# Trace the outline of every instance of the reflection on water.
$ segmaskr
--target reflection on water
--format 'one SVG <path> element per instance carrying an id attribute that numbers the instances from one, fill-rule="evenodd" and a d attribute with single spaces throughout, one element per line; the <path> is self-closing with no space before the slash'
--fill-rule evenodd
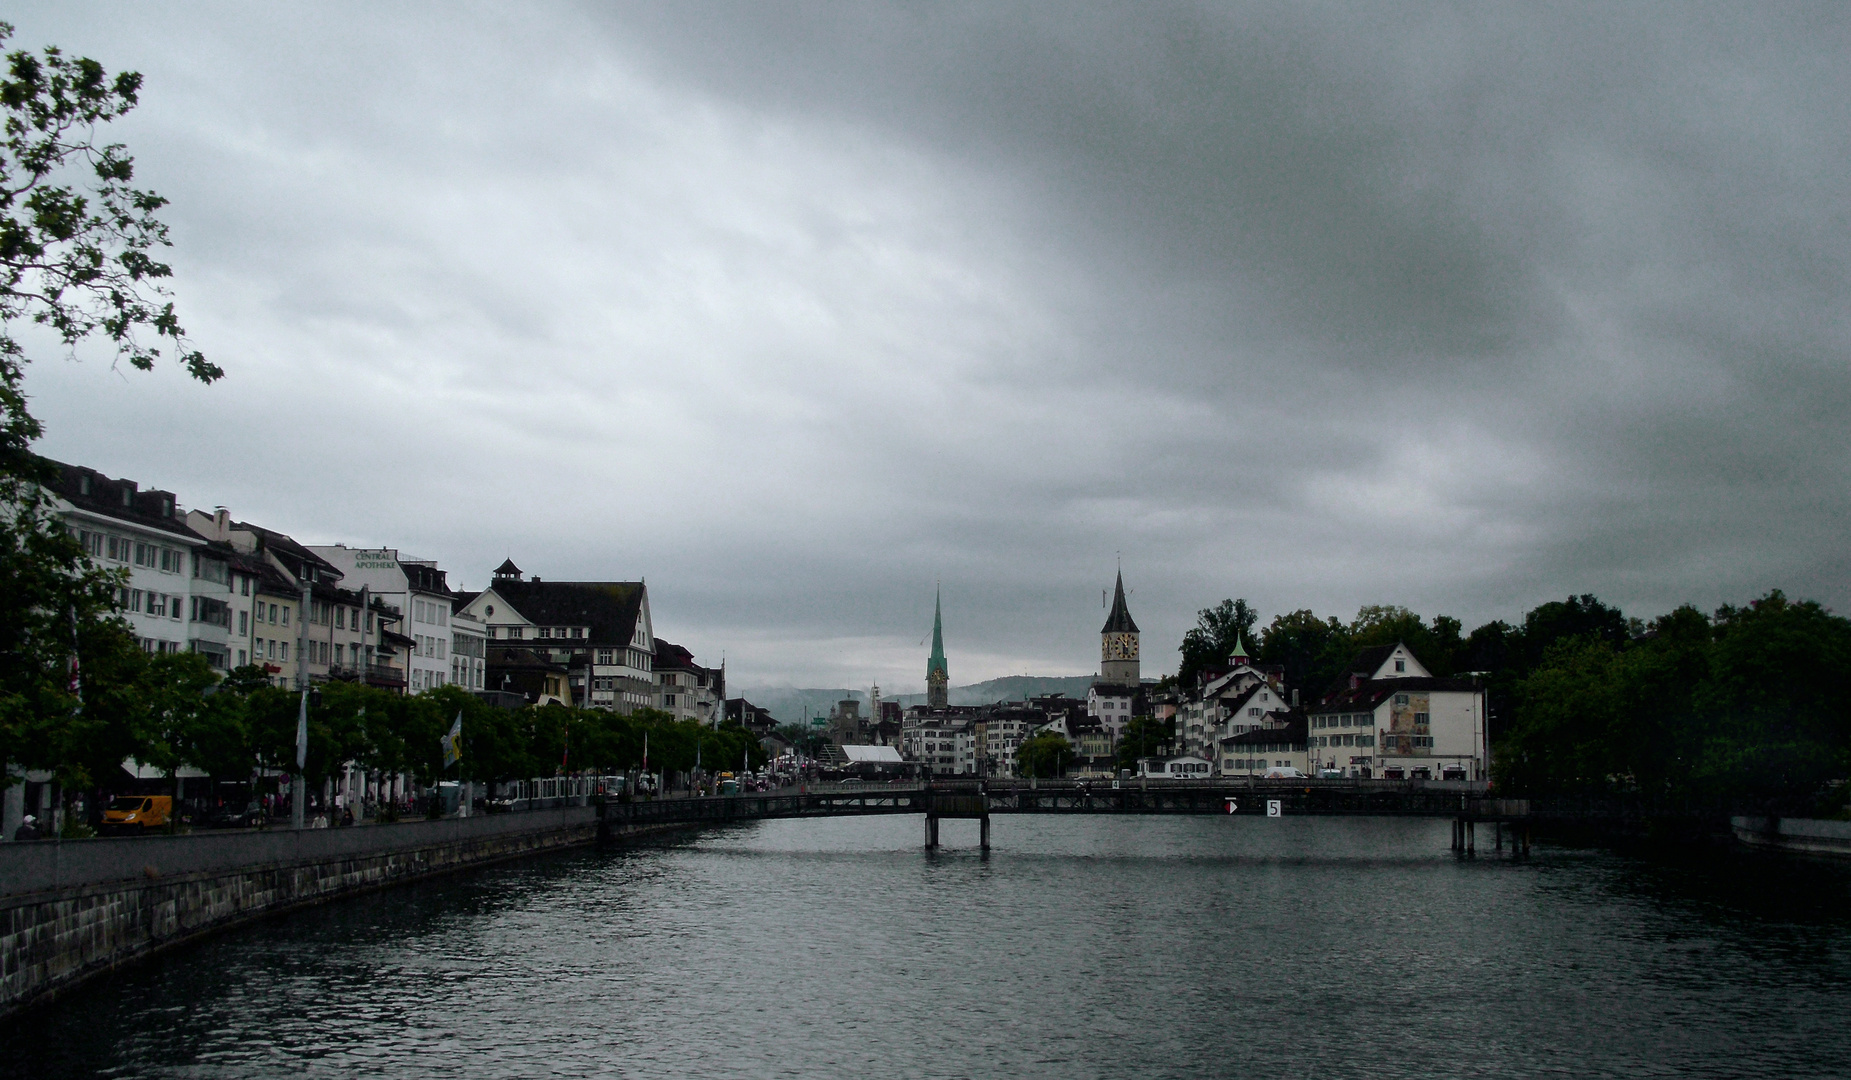
<path id="1" fill-rule="evenodd" d="M 632 1076 L 641 1077 L 1814 1076 L 1851 1076 L 1851 867 L 1749 855 L 1646 860 L 1592 850 L 1539 847 L 1530 863 L 1454 859 L 1445 822 L 1408 820 L 999 816 L 992 856 L 978 856 L 974 823 L 945 822 L 943 852 L 925 855 L 917 817 L 768 822 L 699 834 L 660 847 L 549 856 L 278 917 L 128 970 L 0 1032 L 7 1076 Z"/>

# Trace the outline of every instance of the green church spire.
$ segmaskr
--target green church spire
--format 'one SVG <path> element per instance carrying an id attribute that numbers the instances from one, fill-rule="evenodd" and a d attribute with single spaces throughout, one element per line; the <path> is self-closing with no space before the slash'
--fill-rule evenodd
<path id="1" fill-rule="evenodd" d="M 928 708 L 939 711 L 948 707 L 948 669 L 943 646 L 942 623 L 942 606 L 939 594 L 935 589 L 935 607 L 932 650 L 928 663 L 926 679 L 927 683 Z"/>
<path id="2" fill-rule="evenodd" d="M 942 610 L 939 595 L 935 590 L 935 610 L 931 653 L 928 663 L 927 676 L 929 680 L 935 673 L 948 678 L 948 670 L 944 650 L 942 628 Z"/>

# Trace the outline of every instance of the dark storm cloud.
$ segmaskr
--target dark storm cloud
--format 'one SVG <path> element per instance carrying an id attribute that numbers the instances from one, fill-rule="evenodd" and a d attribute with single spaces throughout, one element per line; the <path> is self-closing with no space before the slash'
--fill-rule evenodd
<path id="1" fill-rule="evenodd" d="M 214 467 L 201 435 L 156 430 L 131 441 L 59 396 L 85 392 L 68 372 L 38 390 L 64 455 L 166 464 L 213 502 L 236 497 L 298 532 L 426 549 L 477 583 L 504 554 L 550 576 L 648 574 L 662 627 L 754 679 L 853 685 L 917 681 L 933 579 L 945 580 L 956 677 L 1091 668 L 1096 593 L 1122 549 L 1153 666 L 1164 664 L 1196 608 L 1239 594 L 1269 611 L 1395 602 L 1479 621 L 1589 588 L 1641 615 L 1783 587 L 1844 606 L 1846 483 L 1847 21 L 1840 8 L 1263 5 L 737 5 L 448 10 L 34 9 L 21 31 L 145 71 L 151 87 L 129 139 L 177 215 L 183 296 L 234 362 L 224 390 L 164 399 L 251 450 L 241 471 Z M 325 444 L 278 433 L 265 411 L 307 393 L 342 466 L 325 476 L 290 467 Z"/>

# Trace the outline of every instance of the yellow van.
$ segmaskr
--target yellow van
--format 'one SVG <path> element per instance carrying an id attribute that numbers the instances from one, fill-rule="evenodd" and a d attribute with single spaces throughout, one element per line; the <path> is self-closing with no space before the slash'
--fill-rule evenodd
<path id="1" fill-rule="evenodd" d="M 111 800 L 104 812 L 102 831 L 107 832 L 139 834 L 168 825 L 172 809 L 172 796 L 120 796 Z"/>

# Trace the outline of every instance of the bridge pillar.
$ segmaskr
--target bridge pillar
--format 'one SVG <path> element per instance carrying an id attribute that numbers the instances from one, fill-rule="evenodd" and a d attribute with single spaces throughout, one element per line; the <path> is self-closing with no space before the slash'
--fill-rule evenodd
<path id="1" fill-rule="evenodd" d="M 1468 855 L 1475 855 L 1475 821 L 1467 821 L 1465 826 L 1466 830 L 1466 851 Z"/>
<path id="2" fill-rule="evenodd" d="M 939 845 L 939 818 L 934 814 L 928 813 L 925 818 L 925 846 L 927 850 L 936 849 Z"/>
<path id="3" fill-rule="evenodd" d="M 990 818 L 986 813 L 980 820 L 980 850 L 986 852 L 990 850 L 990 833 L 991 825 Z"/>

